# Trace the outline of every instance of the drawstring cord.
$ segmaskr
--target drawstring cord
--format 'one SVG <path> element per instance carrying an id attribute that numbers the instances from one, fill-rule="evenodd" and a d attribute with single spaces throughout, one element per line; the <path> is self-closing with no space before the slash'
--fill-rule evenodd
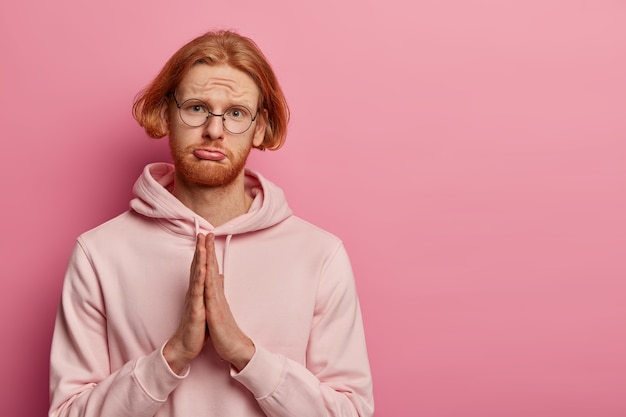
<path id="1" fill-rule="evenodd" d="M 232 234 L 228 234 L 226 238 L 225 243 L 223 254 L 222 267 L 222 273 L 225 277 L 226 276 L 227 262 L 227 252 L 229 248 L 232 237 Z"/>
<path id="2" fill-rule="evenodd" d="M 194 238 L 197 238 L 198 233 L 199 235 L 200 229 L 199 222 L 197 218 L 195 217 L 194 216 L 194 221 L 195 233 Z"/>

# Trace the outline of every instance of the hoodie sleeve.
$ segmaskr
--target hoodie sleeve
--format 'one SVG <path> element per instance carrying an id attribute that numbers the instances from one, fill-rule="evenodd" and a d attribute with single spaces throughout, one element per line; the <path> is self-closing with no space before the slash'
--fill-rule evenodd
<path id="1" fill-rule="evenodd" d="M 91 417 L 152 417 L 183 378 L 173 373 L 162 356 L 161 348 L 147 355 L 128 362 L 118 369 L 112 369 L 109 355 L 105 306 L 97 276 L 79 240 L 72 254 L 66 274 L 51 347 L 50 374 L 50 417 L 68 417 L 72 416 Z"/>
<path id="2" fill-rule="evenodd" d="M 253 358 L 241 372 L 232 371 L 232 376 L 251 391 L 268 417 L 318 417 L 322 416 L 343 417 L 372 417 L 374 408 L 371 376 L 360 309 L 350 262 L 344 248 L 341 244 L 329 261 L 320 278 L 315 311 L 309 342 L 306 367 L 281 355 L 273 354 L 259 345 Z"/>

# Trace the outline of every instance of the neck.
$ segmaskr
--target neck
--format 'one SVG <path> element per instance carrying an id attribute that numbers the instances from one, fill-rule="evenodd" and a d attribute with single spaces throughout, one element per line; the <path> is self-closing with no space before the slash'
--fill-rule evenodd
<path id="1" fill-rule="evenodd" d="M 177 173 L 172 190 L 172 194 L 193 211 L 205 219 L 216 228 L 234 218 L 246 213 L 249 209 L 253 199 L 245 192 L 243 171 L 232 183 L 222 186 L 210 186 L 187 182 Z"/>

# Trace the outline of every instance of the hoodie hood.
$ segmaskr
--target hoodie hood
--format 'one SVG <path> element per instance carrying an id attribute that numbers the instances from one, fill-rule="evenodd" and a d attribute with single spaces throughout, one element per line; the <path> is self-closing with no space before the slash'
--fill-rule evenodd
<path id="1" fill-rule="evenodd" d="M 257 231 L 276 225 L 292 215 L 292 211 L 288 206 L 283 192 L 280 188 L 263 177 L 256 171 L 245 169 L 245 190 L 254 199 L 249 211 L 245 214 L 237 217 L 222 225 L 215 227 L 206 220 L 187 207 L 169 191 L 174 183 L 174 165 L 167 163 L 153 163 L 146 166 L 142 174 L 135 183 L 133 190 L 135 197 L 129 202 L 132 210 L 144 216 L 157 220 L 166 228 L 178 234 L 189 236 L 193 238 L 200 232 L 204 233 L 211 232 L 217 236 L 224 235 L 233 235 Z"/>

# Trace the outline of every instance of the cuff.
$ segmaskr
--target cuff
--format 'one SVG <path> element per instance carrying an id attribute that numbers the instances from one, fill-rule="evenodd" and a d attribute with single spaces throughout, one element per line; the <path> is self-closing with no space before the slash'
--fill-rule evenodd
<path id="1" fill-rule="evenodd" d="M 159 349 L 146 356 L 141 358 L 137 361 L 134 373 L 138 382 L 146 393 L 155 400 L 162 402 L 166 401 L 169 395 L 189 374 L 190 366 L 186 369 L 184 375 L 180 376 L 173 372 L 169 366 L 163 355 L 163 350 L 165 343 Z"/>
<path id="2" fill-rule="evenodd" d="M 254 395 L 256 399 L 260 399 L 270 395 L 279 385 L 284 378 L 286 369 L 286 362 L 284 357 L 272 353 L 255 344 L 256 350 L 252 358 L 245 368 L 238 372 L 233 368 L 231 368 L 231 376 L 243 385 Z"/>

